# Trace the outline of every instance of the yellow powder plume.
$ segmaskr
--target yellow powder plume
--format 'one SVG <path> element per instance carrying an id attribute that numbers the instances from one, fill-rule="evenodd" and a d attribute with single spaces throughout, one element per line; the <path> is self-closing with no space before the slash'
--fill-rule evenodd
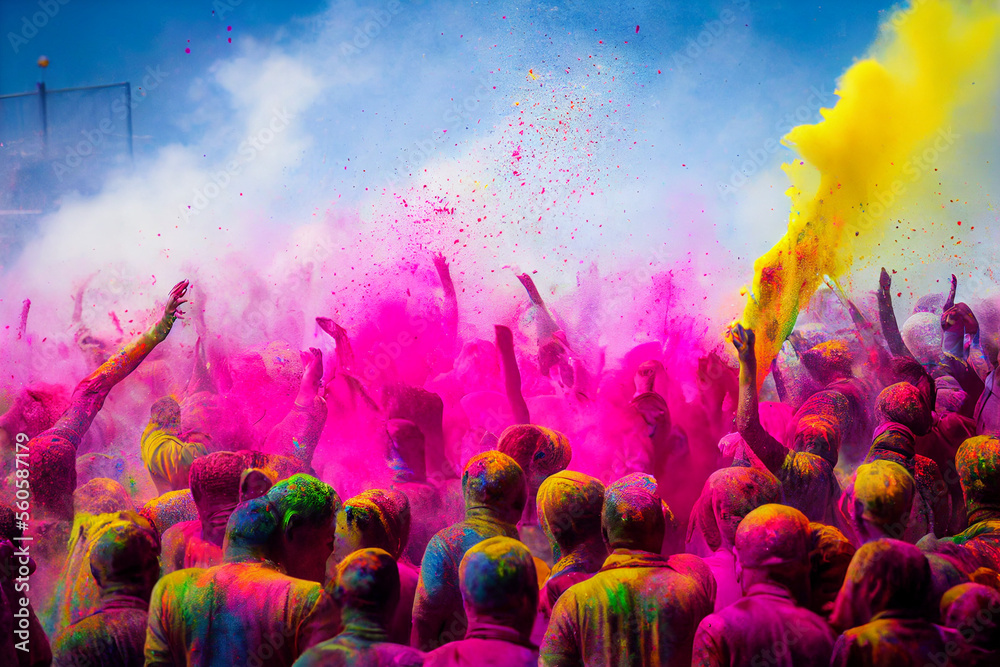
<path id="1" fill-rule="evenodd" d="M 836 107 L 821 110 L 822 122 L 795 127 L 782 141 L 801 156 L 782 167 L 790 179 L 791 210 L 786 235 L 754 264 L 755 276 L 741 322 L 757 332 L 758 383 L 762 382 L 783 342 L 793 328 L 800 308 L 806 305 L 826 274 L 835 280 L 847 272 L 857 254 L 871 253 L 890 221 L 893 209 L 920 196 L 920 177 L 933 169 L 937 156 L 951 148 L 963 128 L 952 127 L 955 111 L 995 92 L 995 68 L 1000 21 L 996 4 L 950 2 L 943 0 L 914 0 L 913 5 L 890 16 L 870 58 L 856 62 L 840 79 Z"/>

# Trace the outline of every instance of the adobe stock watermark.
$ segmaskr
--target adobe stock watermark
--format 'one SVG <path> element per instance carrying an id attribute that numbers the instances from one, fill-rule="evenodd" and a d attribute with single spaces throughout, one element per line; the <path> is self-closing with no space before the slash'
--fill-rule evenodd
<path id="1" fill-rule="evenodd" d="M 265 126 L 250 134 L 239 145 L 236 158 L 227 162 L 225 166 L 214 173 L 208 182 L 194 189 L 191 204 L 179 204 L 180 216 L 188 223 L 191 217 L 199 215 L 227 188 L 235 177 L 239 175 L 244 167 L 251 162 L 273 142 L 275 138 L 288 128 L 295 116 L 282 107 L 281 111 L 274 108 L 272 117 Z"/>
<path id="2" fill-rule="evenodd" d="M 782 146 L 779 139 L 786 135 L 797 125 L 813 121 L 821 108 L 828 105 L 836 97 L 823 86 L 818 89 L 813 86 L 805 103 L 797 107 L 794 111 L 787 113 L 775 123 L 775 134 L 765 140 L 761 145 L 749 151 L 746 159 L 737 167 L 733 169 L 728 180 L 717 184 L 718 193 L 724 197 L 732 195 L 747 184 L 752 176 L 767 165 L 770 159 Z"/>
<path id="3" fill-rule="evenodd" d="M 101 120 L 97 127 L 87 130 L 81 130 L 80 133 L 83 138 L 75 144 L 64 146 L 65 155 L 52 163 L 54 174 L 61 183 L 66 174 L 80 166 L 86 158 L 95 154 L 104 144 L 108 136 L 114 134 L 115 126 L 111 116 Z M 115 99 L 111 106 L 112 114 L 120 121 L 125 121 L 130 110 L 134 110 L 148 97 L 145 93 L 143 96 L 131 95 L 128 103 L 122 98 Z M 168 75 L 158 66 L 154 67 L 149 66 L 141 80 L 143 92 L 155 90 Z"/>
<path id="4" fill-rule="evenodd" d="M 26 15 L 22 16 L 20 29 L 19 33 L 8 32 L 7 38 L 15 54 L 19 53 L 21 47 L 25 45 L 37 35 L 41 29 L 48 25 L 49 21 L 59 14 L 61 7 L 67 5 L 71 0 L 39 0 L 37 4 L 40 10 L 30 16 Z"/>
<path id="5" fill-rule="evenodd" d="M 705 22 L 697 35 L 688 39 L 685 47 L 675 52 L 671 60 L 673 68 L 679 72 L 699 58 L 719 40 L 727 32 L 728 26 L 737 20 L 737 11 L 742 11 L 749 7 L 751 0 L 731 0 L 732 8 L 728 7 L 722 9 L 716 18 Z"/>
<path id="6" fill-rule="evenodd" d="M 383 8 L 369 8 L 370 17 L 359 25 L 355 25 L 353 38 L 349 41 L 341 41 L 338 50 L 341 57 L 348 57 L 356 55 L 368 47 L 376 37 L 380 35 L 383 29 L 387 28 L 395 16 L 403 11 L 403 6 L 400 0 L 389 0 Z"/>

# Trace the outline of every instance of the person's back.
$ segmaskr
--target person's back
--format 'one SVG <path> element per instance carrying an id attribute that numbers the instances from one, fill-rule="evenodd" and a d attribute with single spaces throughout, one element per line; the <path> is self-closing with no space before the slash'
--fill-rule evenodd
<path id="1" fill-rule="evenodd" d="M 330 585 L 332 598 L 341 606 L 344 629 L 340 634 L 309 649 L 295 663 L 295 667 L 378 667 L 387 666 L 406 667 L 423 665 L 424 656 L 421 652 L 404 645 L 393 643 L 390 638 L 390 625 L 400 594 L 398 568 L 392 555 L 379 548 L 365 548 L 353 552 L 343 559 L 337 567 L 334 584 Z"/>
<path id="2" fill-rule="evenodd" d="M 535 667 L 538 663 L 538 650 L 529 640 L 538 602 L 538 587 L 534 560 L 526 546 L 510 537 L 494 537 L 479 543 L 468 550 L 460 564 L 460 581 L 463 604 L 470 623 L 464 639 L 446 644 L 429 653 L 424 664 L 429 667 Z"/>
<path id="3" fill-rule="evenodd" d="M 696 556 L 682 555 L 667 558 L 659 554 L 665 532 L 664 506 L 655 493 L 655 481 L 647 475 L 630 474 L 607 489 L 602 520 L 604 534 L 613 551 L 597 574 L 567 590 L 557 602 L 541 648 L 540 665 L 690 665 L 693 639 L 698 623 L 714 608 L 715 582 L 707 566 Z"/>
<path id="4" fill-rule="evenodd" d="M 147 665 L 170 665 L 179 664 L 213 666 L 245 664 L 290 665 L 308 647 L 334 635 L 339 625 L 339 618 L 333 602 L 318 583 L 287 576 L 269 558 L 278 523 L 275 510 L 266 498 L 257 498 L 242 505 L 231 515 L 226 537 L 226 563 L 207 569 L 183 569 L 167 575 L 157 583 L 151 599 L 145 651 Z"/>
<path id="5" fill-rule="evenodd" d="M 771 504 L 755 509 L 741 523 L 735 538 L 735 551 L 741 570 L 741 580 L 744 596 L 734 603 L 702 620 L 695 637 L 692 664 L 701 667 L 767 664 L 776 667 L 794 667 L 798 665 L 827 665 L 832 651 L 834 635 L 823 619 L 802 606 L 809 582 L 809 522 L 803 514 L 794 508 Z"/>
<path id="6" fill-rule="evenodd" d="M 101 595 L 98 609 L 61 631 L 52 641 L 53 663 L 56 667 L 76 667 L 80 665 L 100 665 L 104 667 L 132 667 L 144 665 L 143 647 L 146 634 L 148 599 L 159 572 L 157 560 L 159 544 L 151 526 L 120 520 L 108 528 L 97 538 L 90 552 L 89 565 Z"/>
<path id="7" fill-rule="evenodd" d="M 467 624 L 460 593 L 458 572 L 461 559 L 471 547 L 486 539 L 499 536 L 516 537 L 516 522 L 520 518 L 526 499 L 525 475 L 511 457 L 496 451 L 488 451 L 471 459 L 464 470 L 462 482 L 466 505 L 466 516 L 463 521 L 439 531 L 429 543 L 421 563 L 420 577 L 414 602 L 412 644 L 422 650 L 429 650 L 464 637 Z"/>

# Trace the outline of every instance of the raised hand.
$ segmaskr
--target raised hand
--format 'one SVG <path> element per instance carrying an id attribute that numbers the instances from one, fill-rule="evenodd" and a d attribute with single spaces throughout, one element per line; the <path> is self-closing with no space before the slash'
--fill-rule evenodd
<path id="1" fill-rule="evenodd" d="M 178 309 L 183 304 L 188 302 L 184 299 L 190 284 L 188 280 L 183 280 L 175 285 L 170 292 L 167 303 L 164 309 L 164 319 L 173 320 L 179 317 L 183 319 L 184 313 Z"/>
<path id="2" fill-rule="evenodd" d="M 736 322 L 730 330 L 730 337 L 741 361 L 745 361 L 754 357 L 755 338 L 754 330 L 748 328 L 744 328 L 741 323 Z"/>
<path id="3" fill-rule="evenodd" d="M 945 311 L 941 317 L 941 326 L 943 331 L 952 331 L 958 329 L 964 329 L 964 333 L 971 335 L 975 335 L 979 330 L 979 324 L 973 312 L 964 302 L 960 302 Z"/>
<path id="4" fill-rule="evenodd" d="M 891 287 L 891 277 L 884 267 L 883 267 L 880 274 L 879 283 L 880 290 L 881 290 L 887 294 Z"/>
<path id="5" fill-rule="evenodd" d="M 943 307 L 943 312 L 950 310 L 955 304 L 955 299 L 957 288 L 957 277 L 952 273 L 950 281 L 950 289 L 948 297 Z"/>

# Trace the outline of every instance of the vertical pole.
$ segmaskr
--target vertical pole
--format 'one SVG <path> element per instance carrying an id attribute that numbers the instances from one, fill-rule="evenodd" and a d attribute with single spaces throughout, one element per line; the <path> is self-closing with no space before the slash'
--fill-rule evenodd
<path id="1" fill-rule="evenodd" d="M 38 82 L 37 86 L 40 102 L 40 110 L 42 126 L 43 150 L 45 157 L 48 157 L 48 134 L 47 111 L 46 87 L 44 82 Z"/>
<path id="2" fill-rule="evenodd" d="M 131 98 L 131 89 L 130 82 L 126 82 L 125 84 L 126 105 L 127 117 L 127 126 L 128 146 L 130 158 L 130 162 L 134 164 L 133 143 L 132 111 Z"/>

